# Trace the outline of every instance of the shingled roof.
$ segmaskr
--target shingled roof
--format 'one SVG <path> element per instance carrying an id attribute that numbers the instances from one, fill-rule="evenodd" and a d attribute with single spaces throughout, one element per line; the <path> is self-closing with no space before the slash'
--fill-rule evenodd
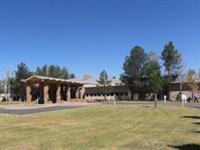
<path id="1" fill-rule="evenodd" d="M 70 83 L 83 84 L 83 83 L 77 80 L 67 79 L 63 79 L 50 77 L 42 76 L 34 75 L 26 79 L 24 79 L 21 81 L 26 83 L 27 82 L 35 79 L 43 81 L 44 80 L 51 81 L 55 81 L 60 82 L 58 81 L 63 82 Z"/>

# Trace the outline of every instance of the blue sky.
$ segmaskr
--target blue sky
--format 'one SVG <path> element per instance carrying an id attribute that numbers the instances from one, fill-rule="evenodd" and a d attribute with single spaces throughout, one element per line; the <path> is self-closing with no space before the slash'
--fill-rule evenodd
<path id="1" fill-rule="evenodd" d="M 16 70 L 16 65 L 24 61 L 32 71 L 38 66 L 46 64 L 56 64 L 61 66 L 65 66 L 79 77 L 86 73 L 96 76 L 104 69 L 112 76 L 118 76 L 123 72 L 122 67 L 125 56 L 129 54 L 131 48 L 137 45 L 142 46 L 147 52 L 154 51 L 159 54 L 163 49 L 164 45 L 169 41 L 173 41 L 177 49 L 183 54 L 185 69 L 191 68 L 200 69 L 200 0 L 167 0 L 169 1 L 156 0 L 73 0 L 0 0 L 0 52 L 1 56 L 0 61 L 0 77 L 8 69 Z"/>

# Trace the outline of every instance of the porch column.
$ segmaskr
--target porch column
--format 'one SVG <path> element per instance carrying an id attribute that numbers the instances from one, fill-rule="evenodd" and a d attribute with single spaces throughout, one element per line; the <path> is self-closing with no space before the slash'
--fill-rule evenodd
<path id="1" fill-rule="evenodd" d="M 56 103 L 60 103 L 61 101 L 61 85 L 59 83 L 57 86 L 56 99 Z"/>
<path id="2" fill-rule="evenodd" d="M 80 99 L 83 99 L 84 97 L 85 92 L 85 88 L 83 86 L 80 91 Z"/>
<path id="3" fill-rule="evenodd" d="M 68 102 L 71 98 L 71 87 L 68 87 L 67 94 L 67 100 Z"/>
<path id="4" fill-rule="evenodd" d="M 28 103 L 31 103 L 32 99 L 31 91 L 31 87 L 32 86 L 28 85 L 26 87 L 26 99 Z"/>
<path id="5" fill-rule="evenodd" d="M 80 88 L 77 88 L 76 92 L 75 96 L 76 94 L 76 99 L 79 99 L 80 97 Z"/>
<path id="6" fill-rule="evenodd" d="M 43 88 L 44 94 L 44 104 L 48 102 L 49 100 L 49 88 L 48 84 L 45 84 Z"/>

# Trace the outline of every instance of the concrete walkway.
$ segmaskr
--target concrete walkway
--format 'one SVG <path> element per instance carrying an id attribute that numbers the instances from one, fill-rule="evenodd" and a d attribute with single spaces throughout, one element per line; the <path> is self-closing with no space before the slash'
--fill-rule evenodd
<path id="1" fill-rule="evenodd" d="M 23 115 L 28 114 L 38 113 L 51 111 L 55 111 L 69 109 L 73 109 L 77 108 L 86 107 L 96 106 L 99 104 L 90 104 L 84 103 L 86 104 L 58 104 L 44 105 L 40 105 L 32 107 L 16 108 L 18 107 L 14 108 L 0 108 L 0 113 L 7 114 Z"/>

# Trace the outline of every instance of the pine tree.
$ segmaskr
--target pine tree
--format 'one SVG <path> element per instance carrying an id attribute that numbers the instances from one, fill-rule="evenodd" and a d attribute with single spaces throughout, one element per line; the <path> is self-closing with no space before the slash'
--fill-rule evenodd
<path id="1" fill-rule="evenodd" d="M 164 63 L 163 64 L 165 68 L 166 74 L 167 72 L 166 78 L 168 78 L 169 82 L 174 81 L 178 76 L 180 72 L 180 70 L 182 67 L 182 62 L 181 53 L 179 53 L 179 52 L 175 47 L 173 43 L 174 42 L 169 42 L 169 43 L 165 45 L 164 49 L 161 55 L 161 57 Z"/>
<path id="2" fill-rule="evenodd" d="M 19 96 L 23 95 L 22 94 L 22 88 L 23 90 L 22 86 L 23 86 L 21 81 L 22 79 L 26 79 L 32 75 L 33 74 L 26 65 L 25 63 L 21 63 L 17 66 L 17 70 L 15 72 L 15 77 L 13 78 L 8 79 L 10 80 L 11 91 L 14 95 Z"/>
<path id="3" fill-rule="evenodd" d="M 98 89 L 100 93 L 103 93 L 104 99 L 106 102 L 106 93 L 107 95 L 110 91 L 110 87 L 109 86 L 111 82 L 111 80 L 109 80 L 107 72 L 104 70 L 100 73 L 99 80 L 96 81 L 100 84 L 101 88 L 100 86 L 99 89 Z"/>
<path id="4" fill-rule="evenodd" d="M 149 58 L 149 60 L 147 64 L 145 66 L 145 70 L 146 84 L 150 92 L 154 92 L 155 93 L 154 102 L 155 100 L 154 106 L 156 109 L 157 105 L 157 96 L 160 91 L 162 91 L 163 87 L 163 80 L 161 74 L 161 68 L 159 63 L 157 59 L 154 58 L 156 57 L 152 57 L 152 53 Z"/>
<path id="5" fill-rule="evenodd" d="M 134 88 L 135 89 L 141 89 L 143 88 L 145 84 L 144 77 L 144 67 L 147 60 L 147 55 L 144 50 L 144 49 L 139 46 L 136 46 L 132 49 L 131 50 L 130 55 L 125 58 L 125 63 L 124 61 L 123 68 L 124 72 L 121 76 L 120 78 L 122 82 L 126 84 L 128 86 L 130 86 L 131 92 L 132 94 Z"/>
<path id="6" fill-rule="evenodd" d="M 75 78 L 75 76 L 72 72 L 71 75 L 66 67 L 64 67 L 62 68 L 56 65 L 49 65 L 51 66 L 44 65 L 44 66 L 40 68 L 41 67 L 37 67 L 35 74 L 37 75 L 51 77 L 64 79 Z"/>

